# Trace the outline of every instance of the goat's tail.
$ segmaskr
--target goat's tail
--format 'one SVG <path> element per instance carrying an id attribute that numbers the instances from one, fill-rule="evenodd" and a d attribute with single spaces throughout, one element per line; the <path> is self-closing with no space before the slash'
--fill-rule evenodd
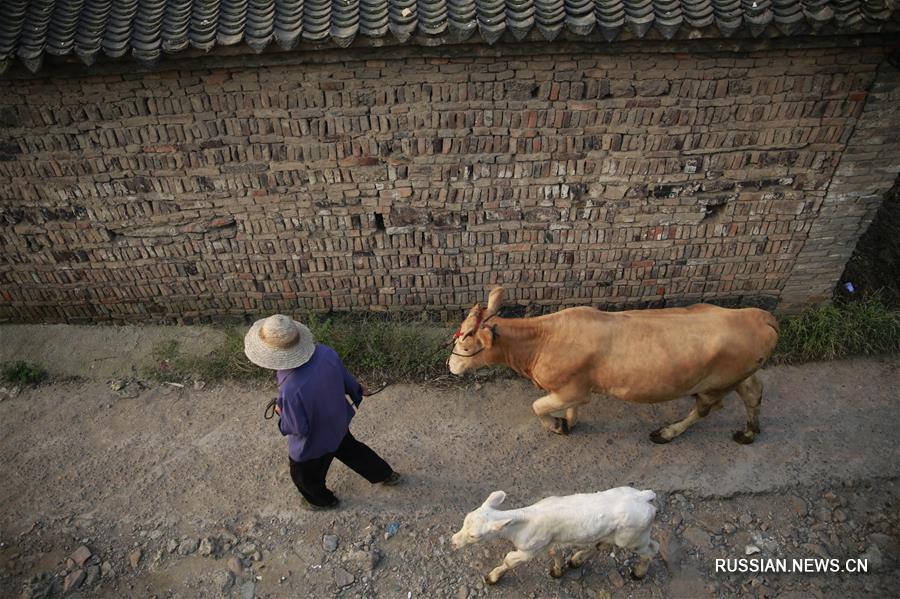
<path id="1" fill-rule="evenodd" d="M 638 496 L 645 501 L 650 502 L 656 499 L 656 495 L 654 491 L 650 490 L 645 490 L 639 492 Z"/>

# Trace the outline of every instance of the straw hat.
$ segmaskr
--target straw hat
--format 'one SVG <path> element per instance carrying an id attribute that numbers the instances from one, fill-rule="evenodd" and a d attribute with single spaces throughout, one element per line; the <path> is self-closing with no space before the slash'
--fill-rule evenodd
<path id="1" fill-rule="evenodd" d="M 277 314 L 256 321 L 245 336 L 244 343 L 244 353 L 251 362 L 264 368 L 278 370 L 295 368 L 307 362 L 311 357 L 315 349 L 315 343 L 312 333 L 307 327 L 285 315 Z"/>

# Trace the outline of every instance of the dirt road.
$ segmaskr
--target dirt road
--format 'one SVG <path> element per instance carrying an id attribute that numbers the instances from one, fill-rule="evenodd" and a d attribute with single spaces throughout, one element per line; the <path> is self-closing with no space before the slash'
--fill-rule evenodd
<path id="1" fill-rule="evenodd" d="M 651 444 L 648 432 L 687 413 L 692 403 L 687 399 L 660 406 L 635 406 L 599 397 L 583 411 L 579 425 L 568 438 L 542 432 L 529 407 L 538 392 L 519 379 L 446 389 L 399 385 L 365 401 L 353 425 L 354 433 L 382 453 L 408 480 L 401 488 L 374 488 L 336 463 L 329 484 L 343 501 L 340 512 L 302 512 L 287 473 L 285 442 L 261 412 L 273 389 L 230 384 L 199 389 L 133 382 L 116 392 L 106 381 L 54 384 L 22 392 L 0 403 L 0 461 L 4 483 L 0 488 L 0 597 L 58 595 L 67 582 L 81 596 L 466 597 L 736 596 L 791 597 L 900 593 L 897 577 L 900 488 L 900 358 L 884 358 L 766 369 L 761 435 L 755 444 L 743 447 L 730 440 L 731 432 L 743 426 L 744 412 L 737 397 L 668 446 Z M 494 490 L 506 490 L 509 507 L 520 507 L 548 495 L 600 490 L 621 484 L 654 489 L 659 493 L 658 534 L 665 550 L 642 582 L 627 580 L 629 556 L 618 552 L 553 581 L 543 561 L 524 565 L 496 587 L 485 588 L 480 577 L 511 548 L 499 542 L 453 552 L 447 541 L 464 516 Z M 715 573 L 714 558 L 743 557 L 754 549 L 754 557 L 870 559 L 874 571 L 867 574 Z M 80 564 L 65 561 L 82 544 L 92 556 Z M 392 523 L 400 526 L 393 537 L 385 532 Z"/>

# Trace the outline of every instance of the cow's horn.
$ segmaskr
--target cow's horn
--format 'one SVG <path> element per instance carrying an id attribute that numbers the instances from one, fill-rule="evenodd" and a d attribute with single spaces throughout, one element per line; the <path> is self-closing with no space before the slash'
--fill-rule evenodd
<path id="1" fill-rule="evenodd" d="M 489 296 L 487 309 L 484 315 L 485 319 L 496 314 L 501 307 L 504 295 L 504 290 L 502 287 L 498 287 L 493 289 Z"/>

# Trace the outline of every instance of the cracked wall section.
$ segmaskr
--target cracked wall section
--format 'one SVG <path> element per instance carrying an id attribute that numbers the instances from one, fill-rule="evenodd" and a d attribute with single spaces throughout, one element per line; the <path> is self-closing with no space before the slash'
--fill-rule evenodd
<path id="1" fill-rule="evenodd" d="M 859 239 L 869 226 L 883 200 L 885 193 L 891 189 L 900 171 L 900 69 L 886 59 L 879 67 L 874 83 L 868 93 L 865 106 L 831 181 L 825 198 L 809 232 L 809 237 L 798 255 L 793 269 L 782 290 L 780 308 L 787 312 L 797 311 L 805 305 L 829 300 L 840 277 Z"/>

